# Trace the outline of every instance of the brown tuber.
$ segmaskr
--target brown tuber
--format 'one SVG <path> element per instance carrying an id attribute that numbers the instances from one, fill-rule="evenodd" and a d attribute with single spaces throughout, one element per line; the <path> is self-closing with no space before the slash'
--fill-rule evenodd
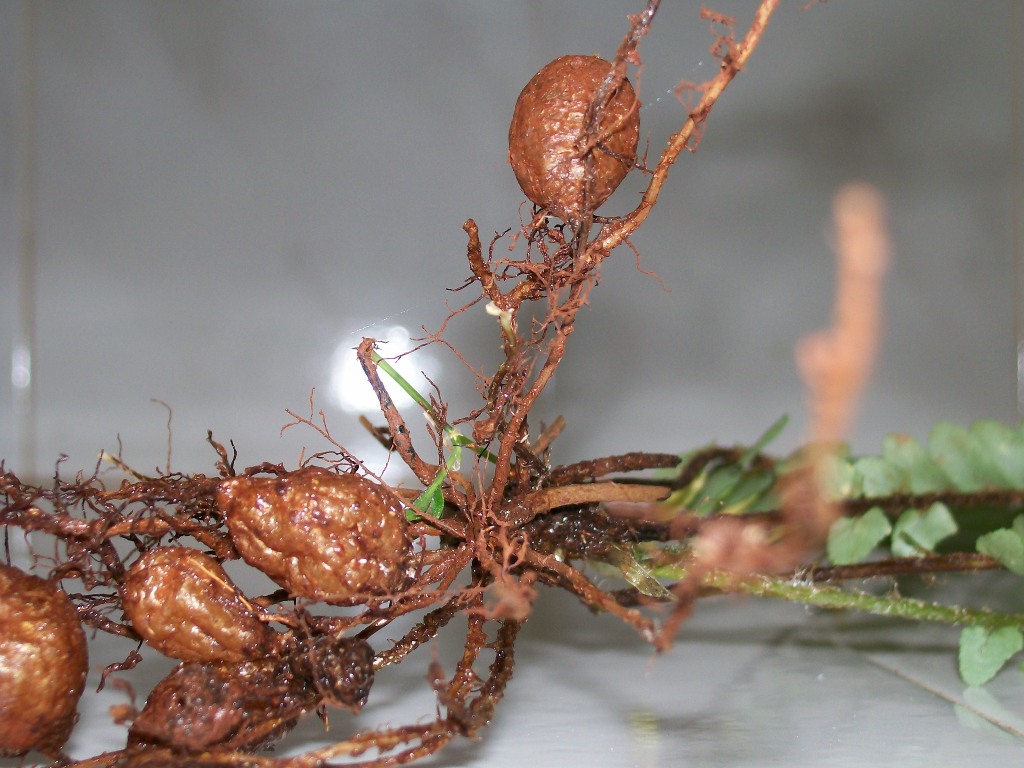
<path id="1" fill-rule="evenodd" d="M 203 661 L 239 661 L 269 655 L 284 637 L 260 620 L 254 607 L 248 602 L 215 559 L 195 549 L 174 546 L 156 548 L 141 556 L 128 572 L 122 590 L 125 614 L 135 629 L 151 647 L 172 658 Z"/>
<path id="2" fill-rule="evenodd" d="M 18 756 L 35 749 L 51 757 L 58 757 L 77 719 L 76 706 L 84 688 L 88 667 L 86 639 L 73 604 L 63 592 L 48 582 L 10 566 L 0 565 L 0 756 Z"/>
<path id="3" fill-rule="evenodd" d="M 236 548 L 243 558 L 296 596 L 342 605 L 361 604 L 374 597 L 387 597 L 407 588 L 414 574 L 411 542 L 403 509 L 383 487 L 356 475 L 339 475 L 320 468 L 307 468 L 274 478 L 238 477 L 222 482 L 216 496 Z"/>
<path id="4" fill-rule="evenodd" d="M 366 702 L 374 677 L 372 648 L 364 641 L 351 638 L 320 637 L 291 654 L 242 662 L 183 662 L 154 688 L 129 731 L 129 748 L 164 746 L 191 752 L 200 752 L 217 747 L 245 750 L 254 750 L 270 746 L 294 727 L 300 716 L 324 704 L 343 707 L 357 713 Z"/>
<path id="5" fill-rule="evenodd" d="M 270 658 L 244 662 L 182 662 L 152 690 L 143 709 L 135 719 L 129 731 L 129 748 L 162 745 L 189 752 L 201 752 L 215 746 L 246 750 L 254 750 L 270 746 L 294 727 L 302 713 L 315 706 L 315 701 L 303 694 L 304 687 L 294 685 L 286 661 Z"/>
<path id="6" fill-rule="evenodd" d="M 595 136 L 586 136 L 588 113 L 604 82 L 612 70 L 612 64 L 596 56 L 569 55 L 555 59 L 539 71 L 524 88 L 517 101 L 509 131 L 509 160 L 521 188 L 531 201 L 566 221 L 579 221 L 600 206 L 623 180 L 634 164 L 639 136 L 639 102 L 628 79 L 623 78 L 603 104 L 596 105 L 599 119 Z M 587 175 L 588 156 L 592 166 L 592 178 Z"/>

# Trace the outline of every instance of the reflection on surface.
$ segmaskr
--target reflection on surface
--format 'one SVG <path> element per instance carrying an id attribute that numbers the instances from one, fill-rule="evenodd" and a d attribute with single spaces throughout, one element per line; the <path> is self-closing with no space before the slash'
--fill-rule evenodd
<path id="1" fill-rule="evenodd" d="M 380 407 L 376 395 L 368 382 L 357 357 L 351 335 L 337 343 L 330 357 L 328 397 L 332 404 L 350 413 L 368 413 L 379 412 Z M 394 356 L 407 352 L 415 346 L 407 329 L 401 325 L 387 326 L 377 338 L 381 344 L 378 352 L 390 360 L 395 369 L 423 394 L 429 385 L 422 381 L 424 376 L 437 384 L 440 365 L 435 353 L 426 348 L 417 350 L 414 354 L 394 360 Z M 411 404 L 413 399 L 399 387 L 383 377 L 396 406 L 400 409 Z"/>

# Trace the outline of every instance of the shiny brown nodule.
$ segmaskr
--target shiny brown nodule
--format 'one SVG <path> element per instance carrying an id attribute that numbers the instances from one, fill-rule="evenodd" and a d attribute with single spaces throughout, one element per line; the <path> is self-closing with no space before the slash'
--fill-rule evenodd
<path id="1" fill-rule="evenodd" d="M 10 566 L 0 565 L 0 756 L 18 756 L 35 749 L 51 757 L 57 757 L 68 738 L 77 718 L 76 707 L 84 688 L 88 668 L 86 639 L 74 606 L 64 593 L 46 581 Z"/>
<path id="2" fill-rule="evenodd" d="M 245 598 L 215 559 L 194 549 L 180 546 L 157 547 L 141 556 L 127 573 L 122 591 L 125 616 L 149 645 L 167 656 L 183 660 L 212 661 L 241 661 L 270 654 L 280 644 L 281 636 L 260 619 L 255 609 Z"/>
<path id="3" fill-rule="evenodd" d="M 520 186 L 531 201 L 566 221 L 579 221 L 606 201 L 634 165 L 639 135 L 639 102 L 628 79 L 624 79 L 599 109 L 600 119 L 596 145 L 588 152 L 592 159 L 593 172 L 588 184 L 585 140 L 585 124 L 588 110 L 612 67 L 611 63 L 596 56 L 569 55 L 555 59 L 538 72 L 524 88 L 517 101 L 509 131 L 509 160 Z"/>
<path id="4" fill-rule="evenodd" d="M 293 595 L 345 606 L 362 603 L 373 597 L 384 597 L 401 591 L 410 583 L 415 569 L 411 564 L 412 546 L 403 509 L 383 487 L 356 475 L 339 475 L 320 468 L 307 468 L 278 477 L 239 477 L 224 481 L 217 492 L 218 506 L 223 510 L 234 545 L 245 561 L 264 572 Z"/>

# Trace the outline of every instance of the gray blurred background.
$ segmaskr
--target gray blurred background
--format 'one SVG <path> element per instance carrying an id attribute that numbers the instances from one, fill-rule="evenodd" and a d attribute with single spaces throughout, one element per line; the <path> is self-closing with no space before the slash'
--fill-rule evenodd
<path id="1" fill-rule="evenodd" d="M 472 215 L 484 234 L 516 225 L 523 197 L 506 162 L 506 127 L 519 89 L 548 59 L 569 52 L 613 54 L 638 1 L 467 3 L 35 1 L 35 123 L 30 135 L 18 135 L 24 111 L 25 17 L 21 2 L 0 4 L 0 353 L 9 361 L 23 329 L 31 329 L 31 384 L 13 389 L 18 370 L 0 378 L 0 453 L 12 468 L 48 474 L 62 452 L 72 467 L 92 467 L 99 449 L 116 450 L 120 436 L 125 460 L 147 470 L 167 460 L 166 402 L 173 411 L 173 469 L 204 472 L 213 465 L 205 434 L 237 443 L 241 464 L 270 460 L 294 464 L 302 447 L 326 447 L 307 429 L 279 434 L 287 408 L 305 411 L 312 388 L 338 440 L 381 461 L 342 402 L 354 386 L 340 372 L 362 335 L 403 338 L 438 327 L 466 274 L 463 221 Z M 1020 215 L 1020 120 L 1012 124 L 1019 3 L 859 2 L 784 3 L 748 68 L 714 109 L 698 153 L 681 159 L 655 212 L 634 240 L 646 270 L 657 272 L 667 289 L 640 271 L 625 248 L 609 261 L 542 415 L 568 419 L 554 459 L 561 462 L 634 449 L 683 450 L 705 443 L 750 440 L 782 412 L 795 419 L 779 446 L 793 445 L 801 436 L 802 395 L 792 362 L 792 343 L 828 320 L 834 271 L 827 243 L 830 193 L 851 178 L 873 181 L 888 195 L 897 254 L 889 283 L 885 350 L 852 442 L 870 451 L 889 430 L 923 436 L 937 419 L 1016 418 L 1014 210 Z M 712 75 L 711 36 L 695 2 L 666 2 L 643 48 L 643 131 L 654 159 L 684 114 L 670 90 L 681 80 L 701 81 Z M 437 347 L 412 361 L 412 372 L 428 370 L 458 415 L 478 404 L 468 374 Z M 458 319 L 446 335 L 474 364 L 494 369 L 498 328 L 479 310 Z M 35 151 L 35 261 L 19 271 L 19 241 L 27 195 L 18 175 L 18 145 Z M 625 212 L 637 200 L 641 178 L 625 184 L 601 212 Z M 715 7 L 749 21 L 753 2 L 720 2 Z M 18 292 L 19 276 L 32 278 L 31 302 Z"/>
<path id="2" fill-rule="evenodd" d="M 613 54 L 640 0 L 416 3 L 38 0 L 0 3 L 0 354 L 0 453 L 19 475 L 49 475 L 61 453 L 69 457 L 64 470 L 92 469 L 102 448 L 146 472 L 168 459 L 167 404 L 173 411 L 173 470 L 210 472 L 216 459 L 204 436 L 236 442 L 240 467 L 266 460 L 295 465 L 301 451 L 328 447 L 310 430 L 281 430 L 288 408 L 305 413 L 312 388 L 338 441 L 379 465 L 385 458 L 356 423 L 363 402 L 350 351 L 364 335 L 394 339 L 388 352 L 441 323 L 467 273 L 463 220 L 474 217 L 485 235 L 517 224 L 523 197 L 506 162 L 506 131 L 516 96 L 540 66 L 563 53 Z M 655 211 L 635 239 L 646 275 L 626 248 L 608 261 L 540 418 L 567 417 L 553 458 L 565 462 L 630 450 L 681 451 L 711 442 L 750 441 L 783 412 L 794 418 L 778 447 L 795 446 L 805 426 L 802 391 L 791 360 L 794 341 L 828 321 L 834 272 L 828 244 L 830 196 L 846 180 L 871 180 L 889 197 L 896 253 L 887 294 L 887 331 L 882 358 L 851 440 L 858 451 L 873 451 L 888 431 L 925 437 L 936 420 L 1016 419 L 1022 164 L 1021 2 L 834 0 L 802 10 L 803 0 L 786 1 L 747 68 L 714 109 L 697 155 L 681 158 Z M 1021 693 L 994 685 L 992 702 L 963 694 L 953 666 L 955 634 L 923 635 L 902 656 L 906 635 L 880 640 L 870 658 L 843 645 L 875 634 L 831 635 L 799 608 L 708 606 L 687 630 L 681 652 L 657 659 L 625 629 L 552 595 L 541 602 L 524 638 L 509 707 L 481 744 L 465 742 L 445 758 L 465 765 L 656 765 L 668 753 L 681 765 L 844 764 L 952 764 L 1020 749 L 994 722 L 1020 723 Z M 712 76 L 711 36 L 695 2 L 666 2 L 643 49 L 642 126 L 653 160 L 685 116 L 671 89 Z M 375 694 L 368 722 L 404 722 L 433 712 L 423 663 L 401 666 Z M 411 358 L 410 377 L 426 370 L 459 416 L 478 405 L 470 375 L 437 346 Z M 492 371 L 498 355 L 497 325 L 480 308 L 457 319 L 445 335 L 474 365 Z M 110 689 L 87 705 L 71 751 L 79 757 L 124 738 L 105 711 L 125 696 Z M 637 201 L 641 178 L 626 182 L 601 213 L 624 213 Z M 745 28 L 755 3 L 715 0 Z M 94 668 L 125 656 L 116 648 L 96 651 Z"/>

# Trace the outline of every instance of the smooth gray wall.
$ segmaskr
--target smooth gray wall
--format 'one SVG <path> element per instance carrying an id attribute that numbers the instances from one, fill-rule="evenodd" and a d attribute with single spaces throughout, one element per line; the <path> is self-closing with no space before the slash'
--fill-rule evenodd
<path id="1" fill-rule="evenodd" d="M 403 3 L 38 1 L 38 176 L 37 345 L 35 350 L 36 468 L 47 474 L 59 453 L 70 454 L 69 465 L 91 467 L 100 448 L 115 449 L 120 435 L 126 461 L 147 469 L 166 460 L 166 414 L 153 397 L 173 407 L 173 466 L 189 472 L 213 467 L 205 430 L 238 444 L 241 465 L 266 459 L 294 464 L 301 446 L 325 447 L 311 432 L 278 434 L 288 408 L 304 410 L 312 387 L 340 441 L 379 460 L 357 424 L 329 398 L 331 352 L 394 325 L 437 328 L 467 272 L 462 222 L 472 215 L 485 234 L 517 224 L 522 197 L 506 161 L 506 128 L 517 93 L 537 68 L 556 55 L 573 52 L 613 53 L 638 2 Z M 662 201 L 634 243 L 668 289 L 638 270 L 628 249 L 614 255 L 579 327 L 543 416 L 565 415 L 569 426 L 556 447 L 557 462 L 634 449 L 684 450 L 706 442 L 750 440 L 782 412 L 795 416 L 782 446 L 801 436 L 802 395 L 790 355 L 794 340 L 828 320 L 833 270 L 827 242 L 830 192 L 850 178 L 873 180 L 889 195 L 897 252 L 888 292 L 888 332 L 881 364 L 853 438 L 857 449 L 873 450 L 884 433 L 900 429 L 922 437 L 937 419 L 1016 418 L 1011 126 L 1012 3 L 906 2 L 784 3 L 750 65 L 714 110 L 698 153 L 679 162 Z M 704 80 L 715 66 L 697 2 L 666 3 L 644 48 L 643 127 L 653 158 L 683 117 L 670 91 L 679 80 Z M 14 328 L 18 199 L 15 181 L 20 3 L 0 4 L 0 328 Z M 456 321 L 447 337 L 476 364 L 494 366 L 497 328 L 479 310 Z M 455 415 L 478 404 L 466 371 L 444 354 L 432 370 Z M 0 382 L 0 455 L 18 461 L 9 376 Z M 628 210 L 640 179 L 606 205 L 606 213 Z M 716 3 L 748 20 L 751 3 Z M 13 334 L 1 333 L 0 354 L 8 360 Z"/>

